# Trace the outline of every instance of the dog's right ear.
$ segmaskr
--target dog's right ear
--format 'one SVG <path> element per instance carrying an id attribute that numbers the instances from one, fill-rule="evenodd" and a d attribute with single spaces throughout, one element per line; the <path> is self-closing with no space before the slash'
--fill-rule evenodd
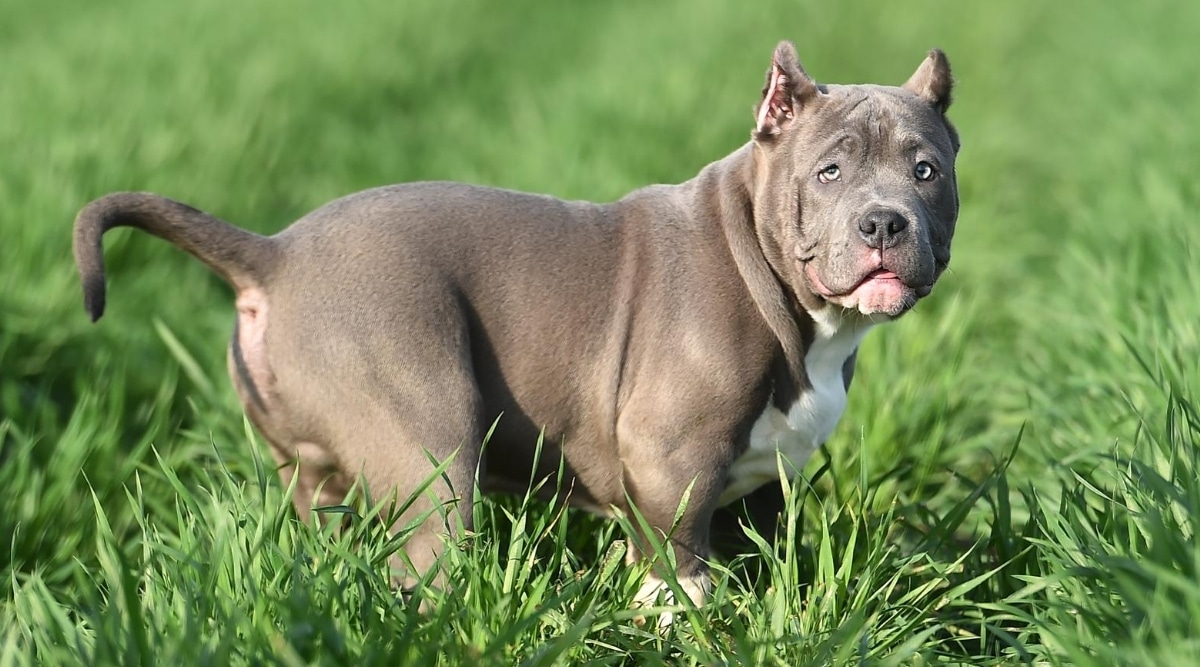
<path id="1" fill-rule="evenodd" d="M 820 93 L 816 84 L 803 69 L 794 46 L 790 41 L 780 41 L 774 52 L 771 66 L 768 70 L 761 100 L 756 110 L 756 126 L 753 137 L 762 140 L 778 135 L 795 116 L 802 106 L 816 97 Z"/>
<path id="2" fill-rule="evenodd" d="M 945 114 L 950 105 L 952 97 L 953 79 L 949 63 L 943 51 L 935 48 L 929 52 L 927 57 L 903 86 L 934 107 L 940 113 Z"/>

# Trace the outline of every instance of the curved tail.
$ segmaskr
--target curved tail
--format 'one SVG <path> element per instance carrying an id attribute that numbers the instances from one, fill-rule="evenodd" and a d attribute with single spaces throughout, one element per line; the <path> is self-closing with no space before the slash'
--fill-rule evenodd
<path id="1" fill-rule="evenodd" d="M 163 239 L 195 256 L 238 290 L 261 285 L 274 263 L 278 248 L 272 239 L 243 230 L 189 206 L 154 194 L 125 192 L 111 194 L 91 202 L 80 211 L 74 224 L 74 256 L 82 283 L 85 308 L 93 322 L 101 318 L 105 305 L 105 284 L 102 236 L 108 229 L 125 226 L 137 228 Z"/>

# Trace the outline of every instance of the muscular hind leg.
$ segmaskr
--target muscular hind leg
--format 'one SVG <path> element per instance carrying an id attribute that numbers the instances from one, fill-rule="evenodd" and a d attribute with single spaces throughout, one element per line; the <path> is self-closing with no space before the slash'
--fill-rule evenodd
<path id="1" fill-rule="evenodd" d="M 349 482 L 338 468 L 336 460 L 326 448 L 311 442 L 297 442 L 285 448 L 272 443 L 271 452 L 277 464 L 277 471 L 284 486 L 295 483 L 292 501 L 298 516 L 307 520 L 314 509 L 343 504 L 349 491 Z M 317 513 L 318 520 L 323 524 L 328 523 L 329 515 Z"/>
<path id="2" fill-rule="evenodd" d="M 350 486 L 362 480 L 373 504 L 394 499 L 399 507 L 416 498 L 390 525 L 392 533 L 406 536 L 405 557 L 396 559 L 393 582 L 411 587 L 437 563 L 446 543 L 471 528 L 474 478 L 480 455 L 482 402 L 474 379 L 465 315 L 447 299 L 448 287 L 434 279 L 406 284 L 404 295 L 382 300 L 362 283 L 348 281 L 340 300 L 308 303 L 303 293 L 268 308 L 265 294 L 246 289 L 237 296 L 238 324 L 230 354 L 230 369 L 248 414 L 271 443 L 286 483 L 296 479 L 296 508 L 306 517 L 314 495 L 321 504 L 337 504 Z M 424 482 L 453 454 L 443 473 L 425 487 Z"/>
<path id="3" fill-rule="evenodd" d="M 229 369 L 248 416 L 269 443 L 283 486 L 295 485 L 292 501 L 299 516 L 308 521 L 317 507 L 343 504 L 354 481 L 364 481 L 372 504 L 392 499 L 398 508 L 419 493 L 415 501 L 391 523 L 392 535 L 411 529 L 401 555 L 392 559 L 393 586 L 411 588 L 438 562 L 447 541 L 471 529 L 474 480 L 480 454 L 482 435 L 479 423 L 481 408 L 477 390 L 464 369 L 447 373 L 437 382 L 395 384 L 387 391 L 366 388 L 337 410 L 341 429 L 332 433 L 331 447 L 306 439 L 296 439 L 288 413 L 295 409 L 276 395 L 273 376 L 252 372 L 245 357 L 244 332 L 237 328 L 229 352 Z M 441 462 L 454 455 L 440 476 L 425 485 Z M 322 524 L 336 516 L 317 513 Z"/>
<path id="4" fill-rule="evenodd" d="M 428 396 L 438 396 L 436 401 L 405 400 L 405 396 L 390 402 L 392 409 L 376 411 L 375 419 L 360 422 L 354 444 L 361 473 L 373 503 L 385 502 L 385 508 L 402 506 L 412 500 L 411 505 L 391 522 L 392 535 L 407 534 L 403 550 L 392 562 L 393 585 L 411 590 L 438 562 L 448 540 L 454 540 L 471 530 L 475 475 L 479 460 L 482 434 L 479 425 L 480 402 L 473 383 L 451 383 L 443 378 Z M 444 581 L 439 573 L 433 580 L 439 587 Z"/>
<path id="5" fill-rule="evenodd" d="M 289 407 L 279 395 L 276 376 L 269 362 L 266 337 L 268 318 L 268 306 L 266 296 L 259 288 L 242 290 L 237 299 L 237 316 L 227 358 L 229 372 L 247 415 L 270 444 L 272 456 L 277 465 L 277 471 L 284 486 L 296 485 L 292 500 L 298 515 L 308 520 L 313 508 L 341 504 L 350 488 L 337 459 L 327 446 L 296 436 L 294 423 L 289 414 Z"/>

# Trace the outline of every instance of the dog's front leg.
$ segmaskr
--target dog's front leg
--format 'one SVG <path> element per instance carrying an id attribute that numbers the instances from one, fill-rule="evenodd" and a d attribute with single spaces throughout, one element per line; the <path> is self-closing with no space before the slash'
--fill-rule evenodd
<path id="1" fill-rule="evenodd" d="M 673 578 L 687 597 L 697 606 L 704 604 L 711 586 L 707 561 L 710 555 L 710 524 L 725 480 L 727 464 L 697 466 L 696 456 L 685 457 L 685 449 L 679 449 L 677 455 L 670 455 L 653 463 L 625 467 L 623 477 L 628 499 L 641 518 L 631 517 L 635 530 L 630 539 L 627 562 L 631 564 L 648 558 L 656 560 L 634 601 L 640 606 L 653 605 L 662 593 L 664 602 L 673 603 L 676 597 L 666 579 Z M 674 562 L 673 572 L 670 563 L 656 558 L 655 545 L 663 556 L 670 554 Z M 658 623 L 664 627 L 673 621 L 670 613 L 661 616 Z"/>

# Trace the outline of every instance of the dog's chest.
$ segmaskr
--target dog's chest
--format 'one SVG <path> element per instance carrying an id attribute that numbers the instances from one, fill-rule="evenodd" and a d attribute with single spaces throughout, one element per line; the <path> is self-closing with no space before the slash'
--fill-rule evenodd
<path id="1" fill-rule="evenodd" d="M 730 470 L 728 481 L 720 502 L 726 504 L 746 495 L 765 483 L 779 479 L 777 452 L 783 456 L 786 475 L 793 477 L 834 430 L 846 406 L 847 398 L 844 374 L 845 363 L 855 351 L 869 327 L 837 326 L 836 322 L 818 319 L 815 339 L 805 355 L 805 368 L 810 384 L 785 411 L 776 406 L 772 397 L 752 427 L 747 450 L 736 460 Z"/>

